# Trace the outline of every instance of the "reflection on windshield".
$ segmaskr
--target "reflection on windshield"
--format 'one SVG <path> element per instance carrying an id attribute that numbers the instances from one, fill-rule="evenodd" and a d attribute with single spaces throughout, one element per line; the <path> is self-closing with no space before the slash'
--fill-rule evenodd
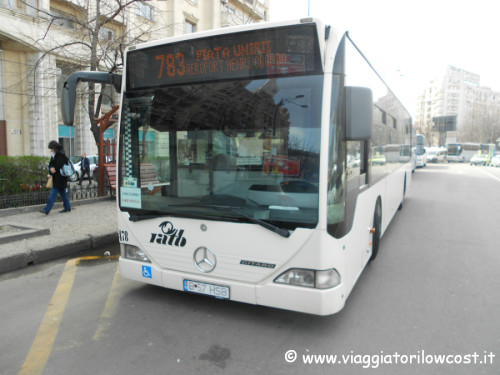
<path id="1" fill-rule="evenodd" d="M 286 228 L 315 226 L 317 221 L 322 75 L 261 80 L 226 82 L 165 88 L 126 94 L 122 117 L 120 157 L 122 176 L 120 183 L 120 205 L 123 210 L 153 212 L 190 217 L 212 218 L 216 220 L 248 221 L 248 217 L 275 223 Z M 215 205 L 232 207 L 228 210 L 215 209 Z"/>

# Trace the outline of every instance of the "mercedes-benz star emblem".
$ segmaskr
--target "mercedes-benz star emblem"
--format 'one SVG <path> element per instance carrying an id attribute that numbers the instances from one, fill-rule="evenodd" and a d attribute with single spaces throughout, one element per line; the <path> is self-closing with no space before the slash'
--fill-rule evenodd
<path id="1" fill-rule="evenodd" d="M 195 250 L 193 257 L 194 263 L 198 270 L 205 273 L 209 273 L 215 269 L 217 262 L 216 256 L 211 250 L 206 247 L 200 247 Z"/>

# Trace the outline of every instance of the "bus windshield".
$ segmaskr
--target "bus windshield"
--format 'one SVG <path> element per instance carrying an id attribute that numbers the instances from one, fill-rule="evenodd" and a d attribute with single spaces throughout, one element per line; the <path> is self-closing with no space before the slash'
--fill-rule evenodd
<path id="1" fill-rule="evenodd" d="M 455 144 L 449 144 L 447 147 L 447 152 L 449 156 L 456 156 L 460 155 L 462 150 L 461 145 Z"/>
<path id="2" fill-rule="evenodd" d="M 120 208 L 136 215 L 167 215 L 229 221 L 248 221 L 249 217 L 269 222 L 284 228 L 315 227 L 318 217 L 318 192 L 321 112 L 323 75 L 316 75 L 250 80 L 238 80 L 213 83 L 181 85 L 125 92 L 122 109 L 120 157 Z"/>

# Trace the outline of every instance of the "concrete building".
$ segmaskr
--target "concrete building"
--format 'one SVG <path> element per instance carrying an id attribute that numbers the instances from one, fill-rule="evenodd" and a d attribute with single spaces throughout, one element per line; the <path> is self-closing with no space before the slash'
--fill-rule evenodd
<path id="1" fill-rule="evenodd" d="M 436 125 L 433 119 L 444 116 L 456 116 L 456 132 L 459 142 L 477 142 L 488 143 L 495 140 L 500 134 L 500 125 L 495 125 L 500 123 L 500 91 L 495 91 L 488 87 L 480 86 L 480 75 L 452 66 L 448 66 L 444 75 L 431 81 L 418 99 L 415 123 L 416 131 L 425 135 L 434 145 L 438 145 L 439 134 L 435 131 Z"/>
<path id="2" fill-rule="evenodd" d="M 90 0 L 0 0 L 0 155 L 48 155 L 47 143 L 53 139 L 61 141 L 70 157 L 85 152 L 90 155 L 98 152 L 91 129 L 86 100 L 79 100 L 75 113 L 75 126 L 69 127 L 62 124 L 60 112 L 60 93 L 64 80 L 75 70 L 87 70 L 93 64 L 98 64 L 100 70 L 106 71 L 121 66 L 121 53 L 126 46 L 170 36 L 239 24 L 267 21 L 269 17 L 269 0 L 162 0 L 138 1 L 129 5 L 115 16 L 117 9 L 116 1 Z M 119 100 L 110 88 L 103 100 L 102 112 L 106 112 Z M 97 44 L 95 61 L 90 60 L 92 41 Z M 114 138 L 116 131 L 109 128 L 104 138 Z M 98 19 L 107 21 L 98 29 L 94 27 Z M 93 39 L 89 30 L 98 30 L 98 37 Z M 82 98 L 87 96 L 82 86 Z"/>

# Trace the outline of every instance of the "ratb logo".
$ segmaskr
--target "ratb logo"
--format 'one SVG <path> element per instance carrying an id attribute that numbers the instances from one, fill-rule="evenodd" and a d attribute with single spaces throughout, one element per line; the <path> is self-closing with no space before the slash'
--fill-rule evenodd
<path id="1" fill-rule="evenodd" d="M 159 227 L 162 233 L 151 233 L 150 243 L 154 243 L 173 246 L 184 247 L 187 241 L 185 237 L 183 237 L 184 229 L 177 230 L 171 222 L 165 221 L 160 224 Z"/>

